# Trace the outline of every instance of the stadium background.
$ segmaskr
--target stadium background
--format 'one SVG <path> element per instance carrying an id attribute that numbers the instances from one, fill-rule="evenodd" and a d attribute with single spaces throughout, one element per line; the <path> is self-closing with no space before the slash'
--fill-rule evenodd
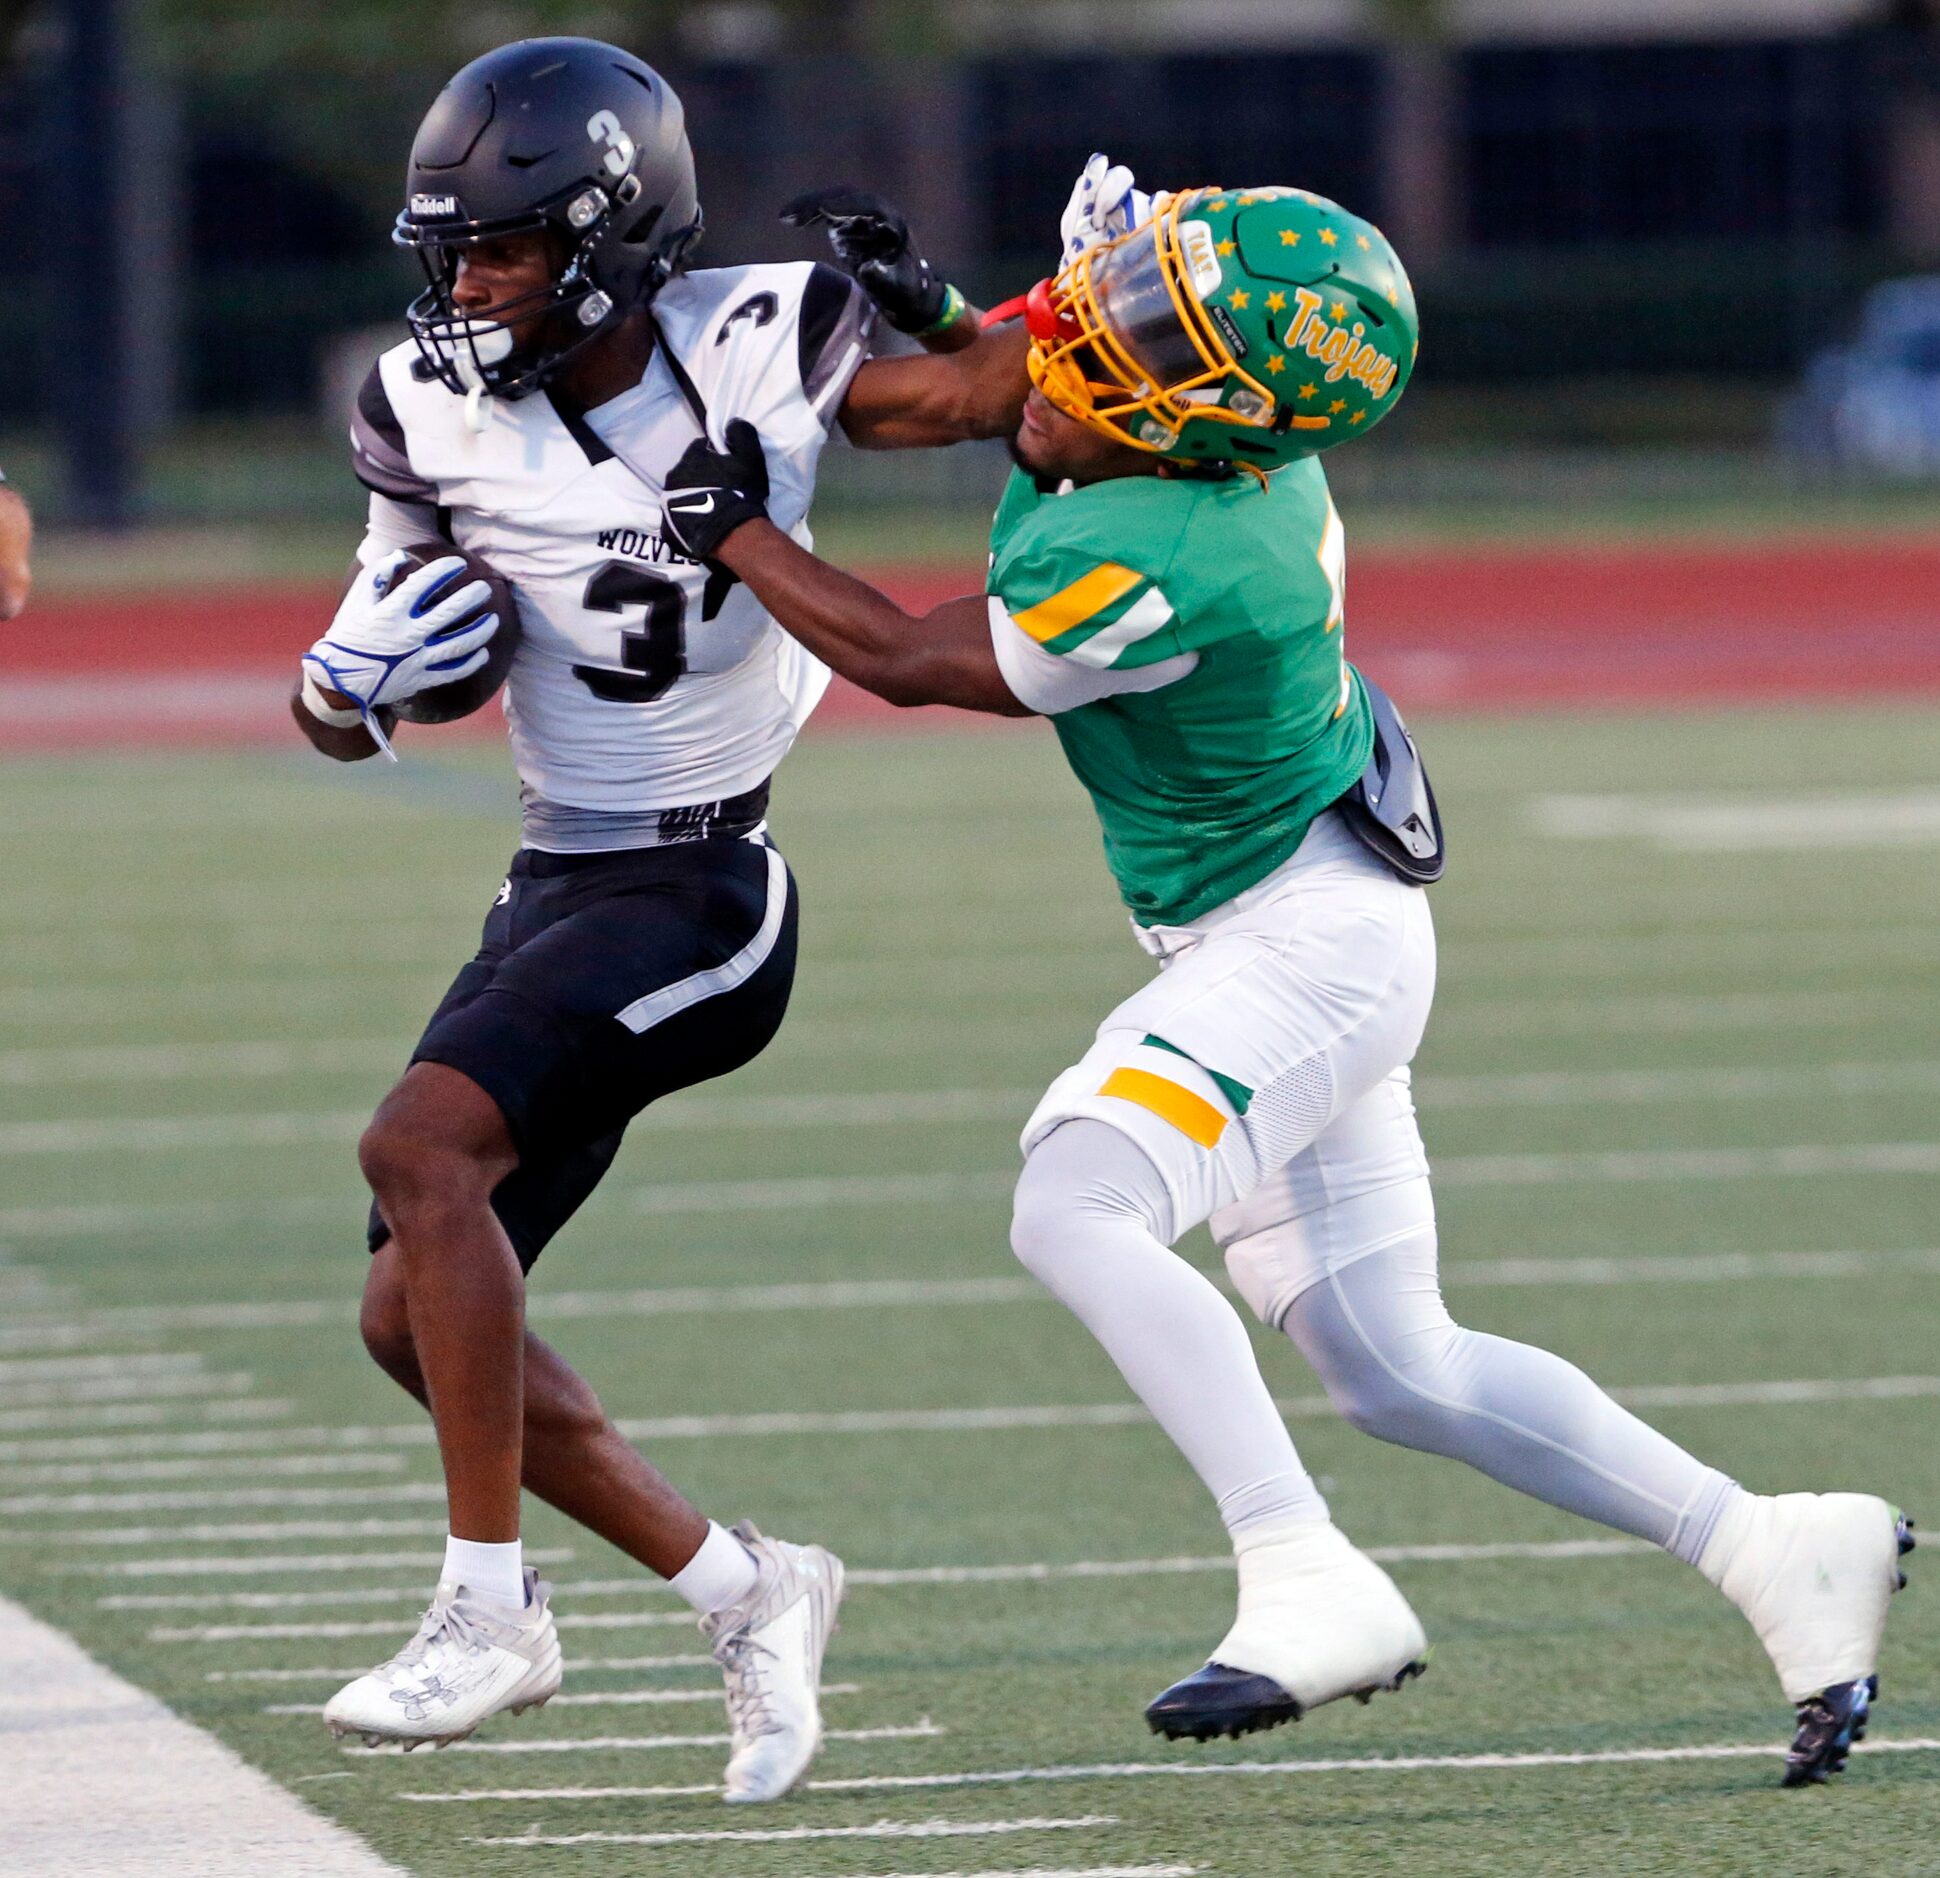
<path id="1" fill-rule="evenodd" d="M 1212 1768 L 1308 1770 L 1210 1783 L 1095 1770 L 1176 1762 L 1137 1731 L 1137 1705 L 1215 1637 L 1228 1593 L 1197 1491 L 1088 1342 L 1007 1265 L 1003 1193 L 1016 1123 L 1141 965 L 1118 926 L 1085 808 L 1040 729 L 891 714 L 839 693 L 784 772 L 775 820 L 807 895 L 802 988 L 780 1044 L 750 1072 L 643 1121 L 608 1192 L 541 1267 L 534 1311 L 678 1475 L 719 1508 L 834 1540 L 865 1573 L 836 1651 L 826 1786 L 760 1826 L 836 1837 L 716 1841 L 707 1680 L 604 1548 L 536 1514 L 588 1654 L 569 1706 L 490 1737 L 559 1744 L 528 1759 L 346 1760 L 299 1711 L 408 1615 L 438 1518 L 430 1456 L 354 1344 L 356 1132 L 495 886 L 514 822 L 491 720 L 413 740 L 402 768 L 332 769 L 293 746 L 282 699 L 357 535 L 340 406 L 414 284 L 385 239 L 410 129 L 453 65 L 522 31 L 619 37 L 666 69 L 686 98 L 710 227 L 702 260 L 813 254 L 772 219 L 793 189 L 847 175 L 902 199 L 950 273 L 992 300 L 1041 274 L 1068 178 L 1099 147 L 1155 182 L 1297 180 L 1380 218 L 1421 287 L 1423 362 L 1396 418 L 1329 462 L 1350 539 L 1349 646 L 1417 719 L 1453 826 L 1440 1011 L 1420 1068 L 1457 1311 L 1565 1350 L 1755 1486 L 1854 1484 L 1940 1508 L 1933 1349 L 1940 991 L 1940 537 L 1934 480 L 1775 443 L 1787 396 L 1882 281 L 1940 267 L 1940 9 L 1918 0 L 1310 0 L 648 5 L 72 0 L 0 9 L 0 459 L 43 518 L 34 609 L 0 638 L 0 1167 L 0 1586 L 416 1872 L 958 1872 L 1740 1872 L 1800 1865 L 1939 1871 L 1940 1631 L 1917 1584 L 1888 1635 L 1888 1709 L 1841 1792 L 1781 1803 L 1759 1758 L 1783 1721 L 1757 1648 L 1695 1580 L 1438 1464 L 1380 1449 L 1324 1416 L 1290 1351 L 1261 1349 L 1345 1525 L 1392 1556 L 1442 1646 L 1435 1673 L 1401 1699 L 1191 1758 Z M 975 586 L 1000 456 L 969 450 L 914 460 L 831 451 L 816 523 L 824 548 L 914 600 Z M 584 1832 L 672 1837 L 587 1851 L 545 1841 Z"/>

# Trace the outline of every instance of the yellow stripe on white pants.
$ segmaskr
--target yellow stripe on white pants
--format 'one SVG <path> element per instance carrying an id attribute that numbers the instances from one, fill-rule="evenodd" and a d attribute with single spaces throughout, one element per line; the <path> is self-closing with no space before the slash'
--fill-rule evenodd
<path id="1" fill-rule="evenodd" d="M 1217 1146 L 1227 1126 L 1227 1118 L 1210 1102 L 1173 1081 L 1142 1069 L 1123 1067 L 1114 1070 L 1098 1091 L 1101 1096 L 1124 1099 L 1150 1111 L 1208 1150 Z"/>

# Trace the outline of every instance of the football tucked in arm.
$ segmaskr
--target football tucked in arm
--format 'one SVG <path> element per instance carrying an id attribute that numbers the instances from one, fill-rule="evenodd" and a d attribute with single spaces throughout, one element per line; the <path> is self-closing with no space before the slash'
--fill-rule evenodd
<path id="1" fill-rule="evenodd" d="M 401 563 L 392 585 L 432 562 L 457 556 L 465 561 L 470 577 L 483 581 L 490 588 L 492 608 L 500 621 L 488 644 L 486 661 L 479 669 L 462 678 L 419 691 L 395 705 L 396 716 L 403 721 L 423 725 L 444 724 L 471 715 L 487 704 L 503 685 L 521 640 L 521 625 L 515 597 L 508 582 L 479 557 L 440 539 L 413 544 L 402 552 L 409 557 Z"/>

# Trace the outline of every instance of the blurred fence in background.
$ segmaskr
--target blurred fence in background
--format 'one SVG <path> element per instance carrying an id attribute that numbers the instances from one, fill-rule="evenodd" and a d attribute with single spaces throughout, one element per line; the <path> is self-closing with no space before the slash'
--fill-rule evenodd
<path id="1" fill-rule="evenodd" d="M 267 0 L 52 0 L 26 9 L 0 82 L 0 442 L 12 462 L 51 470 L 91 358 L 61 235 L 74 218 L 110 212 L 63 126 L 62 46 L 102 7 L 120 11 L 132 48 L 123 108 L 141 123 L 143 263 L 131 291 L 148 358 L 135 416 L 150 448 L 139 499 L 151 515 L 213 515 L 354 506 L 325 417 L 333 357 L 392 333 L 414 277 L 386 238 L 411 130 L 450 70 L 483 46 L 528 30 L 582 30 L 622 39 L 666 70 L 686 100 L 709 225 L 702 261 L 811 254 L 773 215 L 794 188 L 847 175 L 906 200 L 940 260 L 983 297 L 1013 294 L 1049 268 L 1068 180 L 1092 148 L 1105 148 L 1155 184 L 1295 180 L 1369 211 L 1397 236 L 1423 300 L 1423 372 L 1378 455 L 1391 473 L 1402 454 L 1424 500 L 1446 483 L 1474 491 L 1474 455 L 1507 452 L 1503 474 L 1552 482 L 1569 452 L 1681 451 L 1655 473 L 1705 483 L 1764 453 L 1777 398 L 1820 350 L 1849 333 L 1872 283 L 1940 263 L 1940 8 L 1923 1 L 1559 0 L 1470 33 L 1472 6 L 1348 0 L 968 4 L 951 12 L 905 0 L 791 7 L 754 4 L 473 7 L 335 0 L 307 25 Z M 946 500 L 989 479 L 975 462 L 840 465 L 834 475 L 857 500 Z"/>

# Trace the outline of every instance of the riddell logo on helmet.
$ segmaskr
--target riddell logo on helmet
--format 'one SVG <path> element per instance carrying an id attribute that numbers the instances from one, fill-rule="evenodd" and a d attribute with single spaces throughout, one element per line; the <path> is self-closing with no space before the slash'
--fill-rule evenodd
<path id="1" fill-rule="evenodd" d="M 410 212 L 413 217 L 436 218 L 456 218 L 461 212 L 458 199 L 455 195 L 417 193 L 411 197 Z"/>
<path id="2" fill-rule="evenodd" d="M 1333 383 L 1345 376 L 1364 386 L 1376 399 L 1386 396 L 1398 374 L 1398 365 L 1365 341 L 1366 323 L 1358 320 L 1351 325 L 1330 322 L 1323 311 L 1325 296 L 1307 288 L 1295 288 L 1295 314 L 1283 342 L 1286 351 L 1304 349 L 1308 356 L 1326 367 L 1326 382 Z M 1337 316 L 1343 318 L 1348 302 L 1336 300 Z"/>

